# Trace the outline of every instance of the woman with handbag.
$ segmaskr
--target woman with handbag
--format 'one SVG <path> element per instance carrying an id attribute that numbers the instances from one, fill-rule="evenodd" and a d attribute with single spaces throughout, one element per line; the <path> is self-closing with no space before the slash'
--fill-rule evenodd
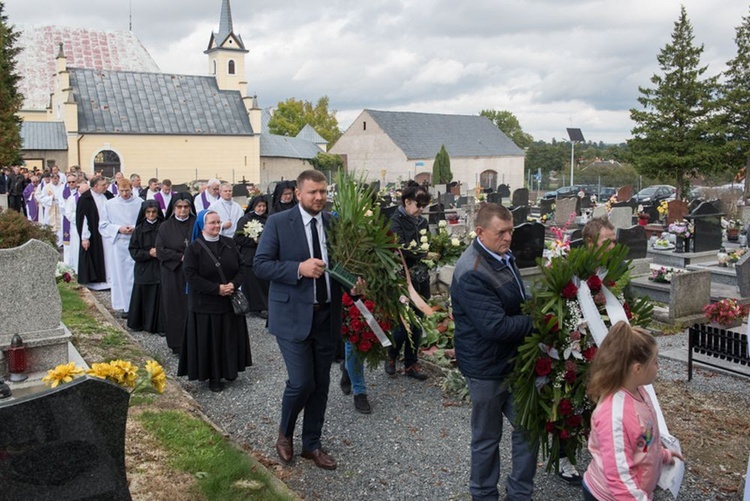
<path id="1" fill-rule="evenodd" d="M 192 236 L 192 242 L 185 251 L 183 266 L 187 282 L 188 294 L 188 313 L 187 328 L 181 350 L 177 376 L 187 375 L 190 380 L 209 381 L 209 389 L 214 392 L 221 392 L 224 386 L 221 380 L 233 381 L 239 372 L 252 365 L 252 358 L 246 321 L 245 312 L 235 313 L 235 306 L 240 303 L 240 309 L 248 307 L 244 297 L 232 297 L 243 293 L 238 290 L 243 278 L 242 259 L 233 240 L 220 235 L 221 223 L 219 215 L 215 211 L 205 210 L 198 214 Z"/>

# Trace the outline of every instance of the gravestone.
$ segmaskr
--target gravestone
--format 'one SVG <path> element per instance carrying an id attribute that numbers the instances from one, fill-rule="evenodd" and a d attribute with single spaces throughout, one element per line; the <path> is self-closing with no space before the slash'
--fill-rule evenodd
<path id="1" fill-rule="evenodd" d="M 130 500 L 125 467 L 125 434 L 130 395 L 128 391 L 108 381 L 86 376 L 45 391 L 14 400 L 0 402 L 0 448 L 4 457 L 0 464 L 1 499 L 84 499 Z"/>
<path id="2" fill-rule="evenodd" d="M 576 196 L 575 198 L 565 198 L 556 200 L 555 219 L 555 223 L 559 225 L 563 225 L 567 223 L 571 216 L 571 214 L 578 215 L 577 210 L 578 200 Z"/>
<path id="3" fill-rule="evenodd" d="M 707 270 L 705 271 L 699 271 L 674 274 L 670 286 L 669 318 L 672 319 L 702 314 L 704 306 L 709 303 L 710 299 L 711 279 L 711 272 Z"/>
<path id="4" fill-rule="evenodd" d="M 704 200 L 702 199 L 695 199 L 691 201 L 690 201 L 688 205 L 688 214 L 694 211 Z"/>
<path id="5" fill-rule="evenodd" d="M 646 258 L 648 241 L 645 228 L 639 225 L 628 228 L 619 228 L 617 231 L 616 242 L 625 245 L 628 249 L 626 260 Z"/>
<path id="6" fill-rule="evenodd" d="M 514 226 L 518 226 L 523 224 L 527 222 L 527 219 L 530 213 L 530 207 L 526 206 L 518 206 L 511 210 L 513 218 L 513 222 Z"/>
<path id="7" fill-rule="evenodd" d="M 22 246 L 8 249 L 0 249 L 0 275 L 2 282 L 0 289 L 0 310 L 2 317 L 0 324 L 0 349 L 6 351 L 14 334 L 19 334 L 23 340 L 26 347 L 28 372 L 47 371 L 59 364 L 67 362 L 69 333 L 66 333 L 61 321 L 62 305 L 55 278 L 55 268 L 60 256 L 57 250 L 48 244 L 35 240 L 30 240 Z"/>
<path id="8" fill-rule="evenodd" d="M 487 194 L 487 201 L 488 203 L 492 203 L 500 205 L 502 205 L 502 195 L 496 192 L 492 193 Z"/>
<path id="9" fill-rule="evenodd" d="M 381 211 L 381 216 L 386 220 L 390 221 L 391 218 L 398 208 L 400 206 L 396 205 L 392 205 L 392 206 L 382 208 Z"/>
<path id="10" fill-rule="evenodd" d="M 724 214 L 717 211 L 715 206 L 709 202 L 703 202 L 689 215 L 685 219 L 694 221 L 694 230 L 693 247 L 692 252 L 701 252 L 718 250 L 722 245 L 722 235 L 721 218 Z"/>
<path id="11" fill-rule="evenodd" d="M 512 199 L 512 207 L 527 206 L 529 203 L 529 192 L 528 188 L 519 188 L 513 192 Z"/>
<path id="12" fill-rule="evenodd" d="M 184 184 L 176 184 L 172 186 L 172 190 L 176 193 L 183 192 L 190 192 L 188 185 L 183 183 Z"/>
<path id="13" fill-rule="evenodd" d="M 451 193 L 446 193 L 442 195 L 441 194 L 440 200 L 443 205 L 447 207 L 452 207 L 455 203 L 455 196 Z"/>
<path id="14" fill-rule="evenodd" d="M 750 253 L 745 253 L 735 265 L 736 277 L 740 295 L 742 297 L 750 297 Z"/>
<path id="15" fill-rule="evenodd" d="M 686 216 L 690 213 L 687 203 L 681 200 L 672 200 L 667 203 L 667 225 L 668 225 L 676 221 L 684 220 Z"/>
<path id="16" fill-rule="evenodd" d="M 510 186 L 506 184 L 499 184 L 497 188 L 497 193 L 502 197 L 510 197 L 511 195 Z"/>
<path id="17" fill-rule="evenodd" d="M 578 240 L 583 238 L 583 233 L 582 229 L 578 228 L 572 231 L 571 231 L 569 236 L 570 240 Z"/>
<path id="18" fill-rule="evenodd" d="M 599 205 L 595 207 L 594 208 L 592 214 L 593 219 L 594 218 L 598 218 L 607 217 L 607 211 L 605 206 L 603 205 Z"/>
<path id="19" fill-rule="evenodd" d="M 580 209 L 590 209 L 591 207 L 591 200 L 590 196 L 586 196 L 582 197 L 578 197 L 580 198 Z"/>
<path id="20" fill-rule="evenodd" d="M 541 199 L 539 202 L 540 214 L 543 215 L 548 214 L 552 212 L 552 207 L 555 203 L 555 199 Z"/>
<path id="21" fill-rule="evenodd" d="M 461 207 L 463 207 L 468 204 L 468 197 L 466 196 L 459 196 L 456 203 L 456 206 L 460 208 Z"/>
<path id="22" fill-rule="evenodd" d="M 632 186 L 627 185 L 620 188 L 617 193 L 617 199 L 619 202 L 628 201 L 633 197 L 633 191 Z"/>
<path id="23" fill-rule="evenodd" d="M 609 220 L 616 229 L 621 228 L 628 228 L 632 226 L 632 210 L 628 207 L 613 207 L 609 215 Z"/>
<path id="24" fill-rule="evenodd" d="M 429 224 L 438 224 L 440 220 L 445 220 L 445 212 L 443 204 L 439 203 L 436 203 L 429 206 L 427 215 Z"/>
<path id="25" fill-rule="evenodd" d="M 511 243 L 511 251 L 515 257 L 518 268 L 530 268 L 536 266 L 536 259 L 542 257 L 544 246 L 545 227 L 541 223 L 536 222 L 532 223 L 524 223 L 515 227 L 513 237 Z"/>

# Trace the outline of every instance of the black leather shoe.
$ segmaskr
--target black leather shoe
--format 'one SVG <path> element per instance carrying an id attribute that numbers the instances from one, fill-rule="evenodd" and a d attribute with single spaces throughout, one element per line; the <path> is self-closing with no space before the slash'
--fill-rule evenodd
<path id="1" fill-rule="evenodd" d="M 370 414 L 372 411 L 371 406 L 367 398 L 367 394 L 359 394 L 354 396 L 354 402 L 355 410 L 363 414 Z"/>
<path id="2" fill-rule="evenodd" d="M 344 395 L 348 395 L 351 393 L 352 387 L 350 378 L 344 362 L 342 360 L 341 365 L 341 369 L 342 373 L 340 382 L 340 386 L 342 391 Z"/>
<path id="3" fill-rule="evenodd" d="M 124 311 L 122 313 L 121 311 L 120 317 L 123 319 L 127 319 L 128 317 L 128 312 Z"/>
<path id="4" fill-rule="evenodd" d="M 396 364 L 396 360 L 392 358 L 390 358 L 384 362 L 385 370 L 386 374 L 390 376 L 395 376 L 396 370 L 395 366 Z"/>
<path id="5" fill-rule="evenodd" d="M 222 391 L 224 388 L 224 386 L 222 382 L 217 380 L 210 380 L 209 383 L 209 387 L 210 391 L 215 392 L 217 393 Z"/>
<path id="6" fill-rule="evenodd" d="M 260 318 L 266 320 L 268 319 L 268 311 L 266 310 L 261 310 L 258 315 L 259 317 Z"/>

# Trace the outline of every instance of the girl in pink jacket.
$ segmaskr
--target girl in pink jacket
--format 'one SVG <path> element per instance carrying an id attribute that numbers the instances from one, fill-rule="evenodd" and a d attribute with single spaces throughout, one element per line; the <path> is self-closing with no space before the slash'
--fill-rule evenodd
<path id="1" fill-rule="evenodd" d="M 583 489 L 585 500 L 608 501 L 633 500 L 651 500 L 661 472 L 662 464 L 672 464 L 675 457 L 682 459 L 679 454 L 662 447 L 659 434 L 657 419 L 648 393 L 641 387 L 653 383 L 658 372 L 658 348 L 654 337 L 644 330 L 633 328 L 621 321 L 613 326 L 599 348 L 590 369 L 587 391 L 592 401 L 598 402 L 593 414 L 588 446 L 593 458 L 584 475 Z"/>

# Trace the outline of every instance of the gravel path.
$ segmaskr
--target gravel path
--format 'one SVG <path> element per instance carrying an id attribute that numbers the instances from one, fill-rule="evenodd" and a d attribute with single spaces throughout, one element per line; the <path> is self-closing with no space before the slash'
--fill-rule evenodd
<path id="1" fill-rule="evenodd" d="M 316 468 L 313 463 L 297 456 L 290 466 L 277 465 L 276 473 L 290 488 L 306 499 L 337 500 L 398 500 L 402 499 L 435 500 L 471 499 L 468 491 L 470 426 L 470 406 L 445 396 L 435 376 L 426 382 L 413 381 L 399 372 L 398 377 L 390 378 L 381 370 L 367 371 L 366 376 L 373 413 L 365 416 L 354 411 L 352 396 L 344 396 L 337 385 L 341 374 L 335 363 L 331 372 L 331 387 L 322 443 L 338 462 L 339 468 L 332 472 Z M 254 364 L 218 394 L 210 392 L 206 383 L 190 382 L 183 378 L 176 379 L 201 405 L 205 413 L 234 439 L 277 464 L 274 446 L 277 434 L 281 395 L 287 377 L 275 338 L 266 332 L 263 320 L 249 317 L 248 321 Z M 581 500 L 580 488 L 569 486 L 552 474 L 547 474 L 541 463 L 535 481 L 535 500 Z M 730 391 L 747 398 L 748 380 L 725 376 L 704 377 L 699 370 L 694 376 L 692 387 L 700 392 Z M 171 378 L 175 377 L 178 362 L 161 337 L 143 332 L 130 332 L 134 338 L 164 364 Z M 701 481 L 687 472 L 679 500 L 700 501 L 713 498 L 697 488 Z M 673 380 L 687 380 L 686 364 L 661 358 L 659 378 Z M 505 432 L 501 446 L 502 476 L 507 475 L 510 458 L 509 433 Z M 684 334 L 660 338 L 660 344 L 670 348 L 683 342 Z M 94 292 L 97 298 L 105 307 L 110 305 L 108 292 Z M 579 469 L 583 470 L 590 460 L 588 453 L 579 459 Z M 670 495 L 660 491 L 654 499 L 672 499 Z M 296 454 L 302 449 L 298 437 L 294 444 Z M 301 418 L 295 435 L 301 433 Z"/>

